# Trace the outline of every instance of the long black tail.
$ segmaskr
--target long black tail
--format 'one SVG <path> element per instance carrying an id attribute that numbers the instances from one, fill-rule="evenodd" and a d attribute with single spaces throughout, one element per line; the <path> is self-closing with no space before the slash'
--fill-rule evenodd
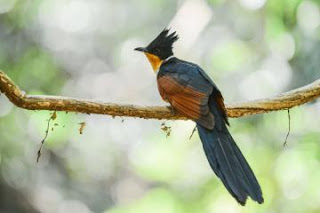
<path id="1" fill-rule="evenodd" d="M 230 193 L 241 205 L 245 205 L 248 196 L 259 203 L 263 203 L 262 191 L 258 182 L 254 174 L 243 155 L 237 146 L 227 128 L 221 113 L 216 103 L 213 100 L 210 104 L 210 111 L 215 115 L 215 126 L 213 130 L 207 129 L 198 124 L 197 125 L 201 141 L 202 141 L 204 150 L 211 167 L 215 173 L 222 181 L 225 186 Z"/>

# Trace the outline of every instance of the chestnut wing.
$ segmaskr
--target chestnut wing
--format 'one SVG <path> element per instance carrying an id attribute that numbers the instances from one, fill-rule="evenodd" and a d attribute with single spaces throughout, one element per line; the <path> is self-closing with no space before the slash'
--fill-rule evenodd
<path id="1" fill-rule="evenodd" d="M 208 102 L 209 97 L 213 90 L 213 86 L 199 73 L 194 72 L 192 73 L 173 73 L 167 72 L 157 78 L 158 83 L 158 87 L 160 94 L 165 101 L 168 101 L 175 110 L 189 118 L 195 121 L 201 125 L 209 129 L 213 129 L 214 125 L 214 118 L 212 113 L 210 112 Z"/>

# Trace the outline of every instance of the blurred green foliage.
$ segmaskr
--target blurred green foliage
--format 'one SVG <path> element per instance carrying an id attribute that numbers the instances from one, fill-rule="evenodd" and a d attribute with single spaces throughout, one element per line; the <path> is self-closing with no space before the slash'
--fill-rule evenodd
<path id="1" fill-rule="evenodd" d="M 44 136 L 50 112 L 40 111 L 28 111 L 14 107 L 2 94 L 0 100 L 0 212 L 188 212 L 320 212 L 320 106 L 319 101 L 290 110 L 291 131 L 287 146 L 283 147 L 288 128 L 287 110 L 231 120 L 230 130 L 260 181 L 266 202 L 262 205 L 249 201 L 246 207 L 240 207 L 228 193 L 210 169 L 204 154 L 197 133 L 189 140 L 194 124 L 190 122 L 176 121 L 167 121 L 166 125 L 172 126 L 172 134 L 168 139 L 160 129 L 161 122 L 124 118 L 113 119 L 105 116 L 87 115 L 59 112 L 56 120 L 52 122 L 40 162 L 36 165 L 36 154 L 40 142 Z M 162 103 L 158 94 L 154 77 L 146 59 L 131 50 L 135 47 L 147 43 L 166 26 L 170 25 L 181 35 L 175 49 L 178 56 L 200 64 L 217 83 L 223 92 L 227 102 L 266 97 L 303 85 L 320 78 L 320 2 L 316 0 L 208 0 L 172 1 L 120 0 L 116 1 L 52 0 L 42 1 L 0 0 L 0 67 L 24 90 L 31 94 L 73 96 L 113 102 L 153 105 Z M 83 134 L 79 134 L 79 125 L 82 121 L 86 123 Z"/>

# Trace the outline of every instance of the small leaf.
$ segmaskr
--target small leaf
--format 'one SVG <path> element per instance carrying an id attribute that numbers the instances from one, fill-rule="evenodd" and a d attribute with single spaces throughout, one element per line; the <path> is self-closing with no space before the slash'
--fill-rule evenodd
<path id="1" fill-rule="evenodd" d="M 86 125 L 86 123 L 84 122 L 79 123 L 80 127 L 79 128 L 79 133 L 82 134 L 83 134 L 84 129 Z"/>
<path id="2" fill-rule="evenodd" d="M 161 130 L 162 130 L 166 133 L 166 137 L 169 137 L 171 133 L 171 127 L 170 126 L 166 126 L 164 122 L 161 124 Z"/>
<path id="3" fill-rule="evenodd" d="M 55 120 L 57 118 L 57 114 L 56 111 L 54 112 L 53 113 L 51 117 L 52 120 Z"/>

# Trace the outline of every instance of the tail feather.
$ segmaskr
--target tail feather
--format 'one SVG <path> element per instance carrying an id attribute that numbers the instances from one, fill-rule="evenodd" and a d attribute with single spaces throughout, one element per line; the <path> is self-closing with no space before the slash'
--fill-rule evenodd
<path id="1" fill-rule="evenodd" d="M 231 135 L 229 135 L 230 139 L 232 140 L 235 145 L 233 148 L 236 153 L 235 157 L 236 156 L 243 174 L 246 174 L 243 179 L 241 179 L 243 182 L 247 187 L 248 193 L 251 198 L 259 203 L 263 203 L 263 201 L 262 192 L 259 184 L 253 172 L 243 155 L 238 147 L 235 143 Z"/>
<path id="2" fill-rule="evenodd" d="M 213 103 L 211 110 L 215 117 L 215 128 L 212 130 L 207 129 L 198 124 L 197 126 L 204 150 L 210 165 L 214 172 L 221 180 L 230 193 L 241 205 L 245 205 L 248 196 L 259 203 L 263 203 L 263 199 L 261 189 L 255 176 L 247 162 L 230 134 L 220 113 Z"/>

